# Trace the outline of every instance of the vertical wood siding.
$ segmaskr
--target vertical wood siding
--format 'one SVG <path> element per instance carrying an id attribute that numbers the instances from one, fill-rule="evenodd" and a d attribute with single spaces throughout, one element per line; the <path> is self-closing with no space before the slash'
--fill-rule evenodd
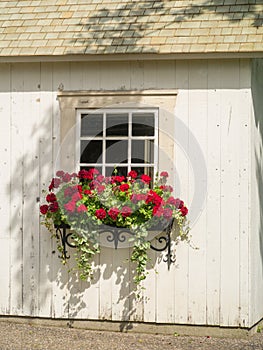
<path id="1" fill-rule="evenodd" d="M 255 163 L 250 170 L 251 144 L 251 125 L 250 62 L 246 60 L 197 61 L 169 61 L 46 63 L 0 64 L 0 136 L 0 212 L 1 216 L 0 225 L 0 314 L 48 317 L 67 317 L 88 319 L 131 320 L 150 322 L 217 325 L 228 326 L 250 326 L 258 320 L 259 315 L 249 311 L 258 300 L 250 297 L 258 287 L 255 279 L 251 285 L 250 275 L 256 263 L 249 265 L 249 238 L 254 234 L 250 227 L 250 185 Z M 115 250 L 104 247 L 100 256 L 93 263 L 100 268 L 91 283 L 78 282 L 74 274 L 68 274 L 68 267 L 62 268 L 56 254 L 52 253 L 55 247 L 44 227 L 39 224 L 38 207 L 42 189 L 48 185 L 60 145 L 60 115 L 58 102 L 56 98 L 58 86 L 63 86 L 65 90 L 91 90 L 178 89 L 175 116 L 187 127 L 178 131 L 176 121 L 174 133 L 175 141 L 179 132 L 185 132 L 186 155 L 175 142 L 176 188 L 180 189 L 180 195 L 189 206 L 196 190 L 191 160 L 187 155 L 194 153 L 195 143 L 189 135 L 193 135 L 197 141 L 206 161 L 207 173 L 207 193 L 203 210 L 192 228 L 193 243 L 198 249 L 189 248 L 184 242 L 176 248 L 177 261 L 168 272 L 166 264 L 160 261 L 160 253 L 150 252 L 154 268 L 149 267 L 149 276 L 145 283 L 145 297 L 143 302 L 134 299 L 131 272 L 131 268 L 126 260 L 130 252 L 126 249 Z M 259 247 L 256 259 L 260 258 Z"/>

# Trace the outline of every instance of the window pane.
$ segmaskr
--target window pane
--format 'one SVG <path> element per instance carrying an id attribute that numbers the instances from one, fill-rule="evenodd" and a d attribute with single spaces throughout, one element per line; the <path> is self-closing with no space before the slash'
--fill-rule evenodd
<path id="1" fill-rule="evenodd" d="M 86 141 L 81 141 L 81 151 L 80 162 L 83 163 L 96 163 L 102 153 L 102 141 L 98 140 L 87 141 L 85 140 Z"/>
<path id="2" fill-rule="evenodd" d="M 132 135 L 135 136 L 154 136 L 154 114 L 152 113 L 134 113 L 132 116 Z"/>
<path id="3" fill-rule="evenodd" d="M 106 136 L 128 136 L 128 114 L 107 114 L 106 119 Z"/>
<path id="4" fill-rule="evenodd" d="M 127 163 L 128 161 L 128 141 L 126 140 L 107 140 L 106 143 L 106 163 L 112 163 L 116 164 L 123 163 Z"/>
<path id="5" fill-rule="evenodd" d="M 134 163 L 153 163 L 154 161 L 154 141 L 152 140 L 134 140 L 132 141 L 132 145 L 131 162 Z"/>
<path id="6" fill-rule="evenodd" d="M 115 171 L 113 170 L 117 169 L 117 175 L 121 176 L 125 176 L 125 177 L 127 176 L 128 168 L 124 166 L 125 167 L 115 167 L 117 168 L 111 167 L 106 167 L 106 176 L 108 176 L 115 175 Z"/>
<path id="7" fill-rule="evenodd" d="M 85 115 L 82 115 L 81 118 L 81 136 L 102 136 L 103 132 L 103 115 L 101 114 L 89 114 Z"/>

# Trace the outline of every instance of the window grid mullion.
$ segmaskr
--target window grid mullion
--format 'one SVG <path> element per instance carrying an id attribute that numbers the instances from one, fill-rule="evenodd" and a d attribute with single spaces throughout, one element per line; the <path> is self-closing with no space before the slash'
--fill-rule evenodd
<path id="1" fill-rule="evenodd" d="M 102 141 L 102 163 L 96 163 L 96 165 L 102 166 L 102 172 L 105 176 L 106 172 L 106 166 L 115 166 L 111 163 L 106 163 L 106 140 L 128 140 L 128 155 L 127 163 L 119 165 L 122 167 L 127 166 L 129 172 L 132 166 L 135 167 L 147 167 L 145 168 L 154 167 L 155 174 L 158 167 L 158 110 L 147 110 L 154 114 L 154 136 L 132 136 L 132 117 L 134 113 L 145 112 L 145 109 L 133 110 L 128 110 L 128 136 L 120 136 L 116 137 L 112 136 L 107 137 L 106 133 L 107 119 L 107 114 L 114 112 L 111 110 L 103 110 L 103 133 L 102 137 L 95 137 L 81 136 L 81 117 L 82 113 L 77 114 L 79 122 L 79 129 L 78 133 L 79 139 L 79 143 L 77 147 L 77 150 L 79 154 L 79 158 L 78 162 L 79 166 L 89 166 L 95 164 L 87 163 L 80 163 L 80 149 L 82 140 L 90 140 L 94 139 Z M 153 163 L 136 163 L 132 164 L 132 140 L 153 140 L 154 144 L 154 158 Z M 117 109 L 116 113 L 120 111 Z"/>

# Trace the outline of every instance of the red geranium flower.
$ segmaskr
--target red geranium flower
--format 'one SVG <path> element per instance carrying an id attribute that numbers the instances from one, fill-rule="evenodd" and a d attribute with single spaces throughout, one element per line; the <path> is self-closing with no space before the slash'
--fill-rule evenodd
<path id="1" fill-rule="evenodd" d="M 129 188 L 129 184 L 121 184 L 119 188 L 120 188 L 120 191 L 124 192 L 128 191 Z"/>
<path id="2" fill-rule="evenodd" d="M 48 211 L 48 207 L 49 209 L 48 205 L 44 204 L 46 205 L 42 205 L 41 204 L 40 209 L 41 214 L 45 215 Z"/>
<path id="3" fill-rule="evenodd" d="M 161 205 L 163 201 L 161 196 L 158 195 L 155 191 L 151 190 L 150 190 L 147 195 L 146 202 L 147 204 L 152 203 L 158 206 L 160 206 Z"/>
<path id="4" fill-rule="evenodd" d="M 186 216 L 188 212 L 188 211 L 187 207 L 184 206 L 181 208 L 180 209 L 182 216 Z"/>
<path id="5" fill-rule="evenodd" d="M 80 179 L 84 179 L 91 180 L 93 179 L 93 175 L 90 171 L 83 169 L 79 171 L 78 175 Z"/>
<path id="6" fill-rule="evenodd" d="M 102 220 L 106 217 L 107 213 L 106 212 L 103 208 L 99 208 L 101 209 L 97 209 L 95 213 L 95 215 L 98 219 Z"/>
<path id="7" fill-rule="evenodd" d="M 128 176 L 134 179 L 138 176 L 137 172 L 133 170 L 131 170 L 128 174 Z"/>
<path id="8" fill-rule="evenodd" d="M 49 206 L 49 208 L 50 212 L 54 212 L 53 213 L 57 211 L 58 211 L 59 207 L 58 202 L 52 202 Z"/>
<path id="9" fill-rule="evenodd" d="M 125 179 L 125 177 L 124 176 L 120 176 L 116 175 L 118 176 L 112 176 L 111 179 L 111 183 L 120 182 L 120 183 L 124 181 Z"/>
<path id="10" fill-rule="evenodd" d="M 46 197 L 46 201 L 50 203 L 53 202 L 54 202 L 58 199 L 56 199 L 56 195 L 53 193 L 49 193 Z"/>
<path id="11" fill-rule="evenodd" d="M 145 174 L 141 175 L 141 178 L 142 182 L 147 183 L 145 184 L 149 184 L 151 181 L 151 177 Z"/>
<path id="12" fill-rule="evenodd" d="M 84 190 L 84 194 L 89 195 L 93 194 L 92 193 L 91 190 Z"/>

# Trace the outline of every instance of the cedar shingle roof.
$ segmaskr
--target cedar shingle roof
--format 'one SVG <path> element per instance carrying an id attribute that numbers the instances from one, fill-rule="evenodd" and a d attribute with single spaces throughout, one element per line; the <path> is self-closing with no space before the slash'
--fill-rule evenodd
<path id="1" fill-rule="evenodd" d="M 263 0 L 113 0 L 34 0 L 4 1 L 0 0 L 0 56 L 21 56 L 83 54 L 148 53 L 166 54 L 171 53 L 256 52 L 263 52 Z"/>

